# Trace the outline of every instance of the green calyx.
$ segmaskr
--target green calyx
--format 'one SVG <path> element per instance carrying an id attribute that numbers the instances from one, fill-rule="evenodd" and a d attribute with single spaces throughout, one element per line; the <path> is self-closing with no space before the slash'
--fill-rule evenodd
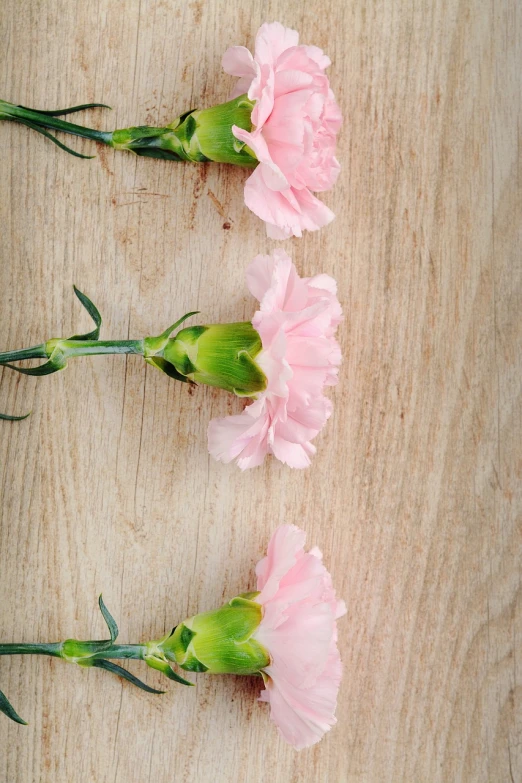
<path id="1" fill-rule="evenodd" d="M 262 607 L 254 600 L 258 593 L 247 593 L 234 598 L 218 610 L 196 615 L 186 620 L 178 626 L 171 635 L 157 644 L 169 661 L 174 661 L 183 669 L 196 672 L 227 673 L 249 675 L 258 673 L 269 664 L 270 658 L 266 649 L 253 636 L 262 619 Z"/>
<path id="2" fill-rule="evenodd" d="M 250 167 L 255 167 L 258 162 L 252 150 L 234 136 L 231 127 L 236 126 L 248 131 L 252 130 L 251 113 L 255 104 L 249 100 L 247 95 L 242 95 L 232 101 L 193 113 L 196 125 L 194 133 L 197 143 L 202 153 L 209 159 L 217 162 L 228 163 Z"/>
<path id="3" fill-rule="evenodd" d="M 255 167 L 258 162 L 254 154 L 246 145 L 235 138 L 232 131 L 233 125 L 251 131 L 251 114 L 254 104 L 244 95 L 231 101 L 207 109 L 190 111 L 185 113 L 163 128 L 156 128 L 141 126 L 112 131 L 110 145 L 117 149 L 125 149 L 144 156 L 184 161 L 200 162 L 213 161 L 251 167 Z"/>
<path id="4" fill-rule="evenodd" d="M 262 348 L 260 336 L 250 322 L 187 327 L 183 329 L 173 338 L 168 341 L 163 350 L 163 358 L 172 365 L 183 376 L 192 381 L 225 389 L 239 396 L 254 396 L 266 389 L 267 379 L 259 364 L 255 361 Z"/>

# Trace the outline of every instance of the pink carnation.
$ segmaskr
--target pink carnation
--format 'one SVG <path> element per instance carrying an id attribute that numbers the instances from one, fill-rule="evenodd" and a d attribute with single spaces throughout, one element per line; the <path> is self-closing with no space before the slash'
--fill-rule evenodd
<path id="1" fill-rule="evenodd" d="M 260 465 L 269 452 L 293 468 L 306 468 L 316 450 L 311 442 L 321 430 L 332 412 L 331 402 L 323 394 L 324 387 L 336 384 L 341 356 L 339 346 L 333 335 L 342 318 L 342 311 L 336 295 L 336 281 L 324 274 L 309 278 L 300 278 L 291 260 L 282 249 L 275 249 L 271 256 L 258 255 L 247 269 L 247 281 L 250 292 L 259 300 L 260 306 L 251 323 L 261 336 L 262 350 L 256 359 L 267 377 L 267 388 L 240 414 L 212 420 L 208 432 L 209 451 L 218 460 L 227 463 L 235 459 L 241 470 Z"/>
<path id="2" fill-rule="evenodd" d="M 240 77 L 232 97 L 246 93 L 255 104 L 252 114 L 252 133 L 234 125 L 233 134 L 252 149 L 260 162 L 245 184 L 245 204 L 266 223 L 268 236 L 278 239 L 302 235 L 302 230 L 316 230 L 332 221 L 335 215 L 311 193 L 329 190 L 335 182 L 340 168 L 335 155 L 336 136 L 341 126 L 341 114 L 324 71 L 330 64 L 329 58 L 318 47 L 298 45 L 298 33 L 277 23 L 262 25 L 257 34 L 254 58 L 246 47 L 235 46 L 228 49 L 223 58 L 223 68 L 229 74 Z"/>
<path id="3" fill-rule="evenodd" d="M 270 703 L 272 718 L 284 739 L 298 749 L 314 744 L 336 723 L 335 711 L 342 670 L 337 644 L 336 620 L 346 612 L 345 602 L 337 600 L 330 575 L 323 564 L 321 552 L 315 547 L 309 553 L 304 553 L 305 533 L 293 525 L 282 525 L 274 534 L 269 544 L 267 556 L 258 563 L 256 571 L 260 593 L 254 600 L 263 605 L 263 618 L 254 636 L 270 653 L 270 665 L 262 672 L 266 688 L 259 699 Z"/>

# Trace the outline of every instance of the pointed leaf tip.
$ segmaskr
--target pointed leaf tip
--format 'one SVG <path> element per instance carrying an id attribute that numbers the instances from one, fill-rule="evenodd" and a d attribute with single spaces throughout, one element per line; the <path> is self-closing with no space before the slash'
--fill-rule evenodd
<path id="1" fill-rule="evenodd" d="M 99 659 L 94 661 L 92 665 L 95 667 L 101 668 L 117 675 L 128 681 L 137 687 L 149 693 L 158 694 L 164 694 L 165 691 L 155 689 L 149 686 L 130 673 L 130 672 L 120 666 L 105 659 Z"/>
<path id="2" fill-rule="evenodd" d="M 46 137 L 56 145 L 73 156 L 83 159 L 91 159 L 96 156 L 90 156 L 82 154 L 76 151 L 64 144 L 46 130 L 38 125 L 24 118 L 17 117 L 15 121 L 16 121 L 36 131 Z"/>
<path id="3" fill-rule="evenodd" d="M 19 416 L 13 416 L 5 414 L 0 413 L 0 420 L 11 421 L 21 421 L 27 418 L 31 415 L 32 411 L 31 411 L 27 413 L 27 414 Z"/>
<path id="4" fill-rule="evenodd" d="M 22 725 L 27 725 L 26 721 L 22 719 L 14 709 L 5 695 L 1 690 L 0 692 L 0 711 L 4 714 L 9 718 L 15 722 Z"/>
<path id="5" fill-rule="evenodd" d="M 101 103 L 89 103 L 67 108 L 49 111 L 38 110 L 38 113 L 47 116 L 65 116 L 65 115 L 93 108 L 106 108 L 112 110 L 112 107 Z M 23 109 L 27 109 L 30 111 L 34 111 L 27 107 L 20 105 L 18 107 Z"/>
<path id="6" fill-rule="evenodd" d="M 188 686 L 194 686 L 195 683 L 185 679 L 175 672 L 167 661 L 150 654 L 144 658 L 145 662 L 152 668 L 159 671 L 168 678 L 181 684 Z"/>
<path id="7" fill-rule="evenodd" d="M 200 313 L 200 311 L 192 311 L 185 314 L 180 318 L 173 324 L 166 329 L 160 336 L 161 337 L 168 338 L 172 332 L 186 320 L 191 317 L 195 315 Z"/>
<path id="8" fill-rule="evenodd" d="M 110 639 L 111 645 L 115 641 L 118 635 L 119 631 L 118 627 L 114 619 L 109 611 L 106 606 L 104 602 L 101 593 L 99 599 L 99 607 L 105 621 L 108 627 L 110 635 Z"/>
<path id="9" fill-rule="evenodd" d="M 87 311 L 94 323 L 96 328 L 90 332 L 79 335 L 75 335 L 70 338 L 72 340 L 98 340 L 102 323 L 102 318 L 98 309 L 90 299 L 73 284 L 74 293 Z"/>

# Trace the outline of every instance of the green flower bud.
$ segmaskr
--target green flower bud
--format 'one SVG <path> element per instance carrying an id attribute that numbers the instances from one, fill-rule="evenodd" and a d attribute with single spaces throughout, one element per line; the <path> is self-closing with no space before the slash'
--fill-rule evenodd
<path id="1" fill-rule="evenodd" d="M 185 113 L 163 128 L 140 126 L 116 130 L 111 133 L 108 143 L 115 148 L 131 150 L 140 155 L 198 162 L 212 161 L 232 164 L 254 168 L 258 161 L 253 151 L 246 145 L 235 137 L 232 131 L 234 125 L 250 131 L 252 127 L 251 114 L 254 105 L 248 98 L 246 94 L 231 101 L 207 109 L 190 111 Z"/>
<path id="2" fill-rule="evenodd" d="M 186 620 L 177 627 L 171 636 L 155 644 L 169 661 L 174 661 L 182 668 L 188 671 L 218 673 L 229 673 L 249 675 L 258 673 L 270 663 L 269 653 L 252 637 L 262 618 L 262 607 L 253 600 L 259 593 L 246 593 L 233 599 L 226 605 L 215 611 L 196 615 Z"/>
<path id="3" fill-rule="evenodd" d="M 249 322 L 242 323 L 222 324 L 190 327 L 183 329 L 173 338 L 169 339 L 163 350 L 163 358 L 172 365 L 183 376 L 193 381 L 225 389 L 240 396 L 254 396 L 266 389 L 267 381 L 265 374 L 255 360 L 262 348 L 260 336 Z"/>
<path id="4" fill-rule="evenodd" d="M 253 152 L 233 135 L 232 126 L 237 126 L 248 131 L 252 130 L 251 115 L 254 104 L 248 99 L 247 95 L 243 95 L 231 101 L 203 110 L 193 112 L 192 116 L 195 121 L 193 144 L 197 144 L 200 151 L 208 160 L 251 167 L 255 167 L 258 162 Z"/>

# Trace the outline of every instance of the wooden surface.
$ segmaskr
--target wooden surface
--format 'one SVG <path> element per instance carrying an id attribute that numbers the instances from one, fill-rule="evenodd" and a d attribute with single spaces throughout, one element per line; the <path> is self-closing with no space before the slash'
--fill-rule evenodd
<path id="1" fill-rule="evenodd" d="M 253 569 L 277 523 L 298 522 L 321 548 L 349 610 L 339 629 L 345 673 L 339 699 L 338 724 L 317 747 L 297 754 L 279 739 L 253 680 L 199 675 L 194 690 L 172 684 L 161 698 L 142 693 L 103 672 L 82 670 L 50 659 L 0 659 L 0 684 L 30 726 L 19 727 L 0 717 L 0 781 L 92 783 L 198 781 L 399 783 L 522 781 L 521 406 L 522 333 L 521 10 L 517 0 L 445 0 L 282 2 L 132 0 L 2 0 L 0 97 L 42 109 L 102 100 L 115 108 L 78 117 L 101 127 L 164 123 L 184 110 L 226 100 L 232 81 L 220 70 L 221 55 L 230 44 L 252 45 L 257 26 L 274 18 L 300 30 L 303 41 L 323 46 L 334 61 L 329 74 L 346 118 L 340 141 L 341 179 L 325 200 L 339 217 L 319 233 L 283 243 L 304 275 L 325 271 L 336 277 L 347 318 L 341 330 L 344 361 L 339 384 L 332 392 L 335 413 L 318 441 L 312 469 L 294 472 L 272 460 L 245 475 L 208 457 L 205 433 L 210 417 L 240 410 L 241 403 L 221 391 L 177 385 L 136 358 L 93 358 L 74 361 L 64 373 L 41 379 L 23 378 L 5 370 L 0 376 L 0 410 L 34 413 L 22 424 L 0 423 L 0 624 L 2 641 L 99 637 L 105 630 L 95 602 L 100 591 L 118 620 L 122 643 L 154 638 L 189 614 L 215 607 L 223 600 L 254 585 Z M 244 269 L 254 255 L 276 246 L 241 201 L 245 173 L 222 165 L 192 166 L 137 158 L 72 139 L 75 148 L 98 155 L 92 162 L 74 159 L 26 128 L 4 123 L 0 128 L 0 349 L 18 348 L 87 328 L 89 320 L 72 295 L 73 282 L 92 297 L 103 313 L 105 338 L 155 335 L 188 309 L 201 309 L 204 322 L 249 319 L 255 306 L 244 285 Z M 131 669 L 159 687 L 162 677 L 134 663 Z"/>

